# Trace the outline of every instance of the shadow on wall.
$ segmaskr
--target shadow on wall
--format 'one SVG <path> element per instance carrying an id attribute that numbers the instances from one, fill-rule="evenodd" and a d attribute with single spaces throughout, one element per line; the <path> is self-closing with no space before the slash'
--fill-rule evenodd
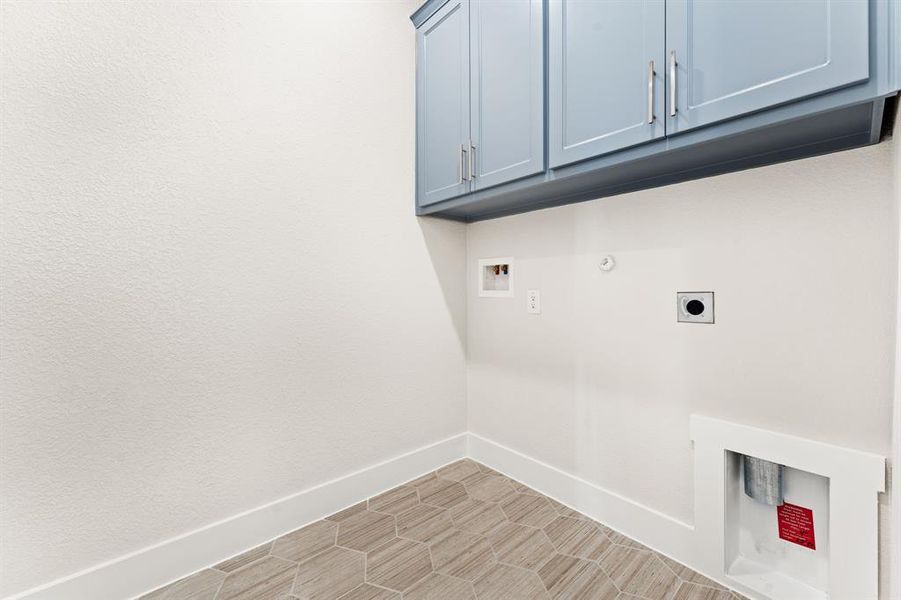
<path id="1" fill-rule="evenodd" d="M 418 221 L 434 271 L 438 280 L 461 347 L 465 350 L 467 337 L 466 320 L 466 282 L 464 277 L 466 266 L 466 224 L 432 217 L 418 217 Z"/>

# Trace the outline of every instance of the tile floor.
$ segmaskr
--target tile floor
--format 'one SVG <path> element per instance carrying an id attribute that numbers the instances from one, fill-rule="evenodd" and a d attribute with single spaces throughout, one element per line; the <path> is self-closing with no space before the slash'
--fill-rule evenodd
<path id="1" fill-rule="evenodd" d="M 563 505 L 472 460 L 461 460 L 165 587 L 143 596 L 141 600 L 390 600 L 743 600 L 718 584 Z"/>

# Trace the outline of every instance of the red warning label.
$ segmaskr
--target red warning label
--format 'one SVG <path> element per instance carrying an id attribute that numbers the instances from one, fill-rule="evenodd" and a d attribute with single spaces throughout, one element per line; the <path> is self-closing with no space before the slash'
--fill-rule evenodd
<path id="1" fill-rule="evenodd" d="M 794 543 L 813 550 L 816 550 L 814 533 L 813 510 L 788 503 L 777 507 L 777 514 L 779 537 L 784 540 Z"/>

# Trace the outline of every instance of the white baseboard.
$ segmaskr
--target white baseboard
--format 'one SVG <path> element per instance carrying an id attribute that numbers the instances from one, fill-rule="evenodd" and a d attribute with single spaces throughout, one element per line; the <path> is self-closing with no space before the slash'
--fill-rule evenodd
<path id="1" fill-rule="evenodd" d="M 471 458 L 513 478 L 562 503 L 659 552 L 691 566 L 685 559 L 691 556 L 691 545 L 693 537 L 693 526 L 545 463 L 473 433 L 469 433 L 468 449 Z"/>
<path id="2" fill-rule="evenodd" d="M 720 436 L 733 445 L 723 446 L 724 442 L 709 452 L 706 441 L 701 455 L 710 459 L 695 464 L 695 473 L 701 483 L 695 486 L 695 515 L 701 520 L 693 526 L 588 481 L 473 433 L 468 433 L 468 455 L 473 459 L 529 486 L 730 588 L 735 589 L 750 598 L 795 596 L 766 595 L 740 579 L 725 574 L 723 564 L 723 490 L 709 490 L 709 483 L 724 478 L 724 448 L 746 441 L 739 430 L 749 428 L 724 422 L 716 422 L 730 427 L 728 435 Z M 853 527 L 844 526 L 843 539 L 855 540 L 835 552 L 844 553 L 841 565 L 831 567 L 830 589 L 873 589 L 866 593 L 846 592 L 841 598 L 876 598 L 876 493 L 882 490 L 884 471 L 881 457 L 773 433 L 760 431 L 767 441 L 745 453 L 786 464 L 797 464 L 810 472 L 827 473 L 832 483 L 848 477 L 856 484 L 846 487 L 865 490 L 854 512 L 865 517 L 848 516 L 842 522 L 859 524 Z M 780 445 L 777 441 L 788 438 L 794 443 L 811 445 L 808 458 L 816 464 L 795 460 L 782 460 L 767 453 Z M 707 424 L 716 420 L 693 416 L 693 434 L 696 455 L 698 451 L 698 424 Z M 842 573 L 843 583 L 839 583 L 836 573 Z M 833 513 L 839 502 L 832 500 Z M 712 525 L 720 528 L 710 534 Z M 830 520 L 830 530 L 837 530 Z M 708 468 L 702 475 L 699 468 Z"/>
<path id="3" fill-rule="evenodd" d="M 117 600 L 134 597 L 157 588 L 326 516 L 465 456 L 467 447 L 467 435 L 462 433 L 452 437 L 322 484 L 163 542 L 27 591 L 10 596 L 5 600 Z"/>
<path id="4" fill-rule="evenodd" d="M 466 456 L 508 475 L 665 555 L 702 572 L 693 562 L 695 527 L 588 481 L 473 433 L 462 433 L 455 436 L 316 486 L 155 545 L 4 599 L 10 600 L 117 600 L 136 597 L 361 501 Z"/>
<path id="5" fill-rule="evenodd" d="M 700 567 L 695 559 L 695 530 L 693 526 L 588 481 L 473 433 L 468 433 L 468 454 L 472 459 L 523 483 L 668 557 L 673 559 L 722 584 L 731 587 L 722 578 Z"/>

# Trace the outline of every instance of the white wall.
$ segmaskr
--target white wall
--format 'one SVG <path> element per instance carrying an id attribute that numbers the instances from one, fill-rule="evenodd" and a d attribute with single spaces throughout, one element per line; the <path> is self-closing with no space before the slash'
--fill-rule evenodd
<path id="1" fill-rule="evenodd" d="M 2 328 L 0 339 L 0 596 L 24 590 L 464 430 L 468 384 L 469 429 L 683 521 L 691 522 L 691 459 L 687 415 L 698 412 L 885 454 L 890 450 L 897 241 L 892 169 L 899 156 L 895 143 L 462 227 L 413 216 L 413 34 L 407 18 L 418 2 L 195 3 L 0 3 L 0 147 Z M 476 298 L 474 266 L 478 257 L 516 256 L 516 299 Z M 717 325 L 676 325 L 674 291 L 709 290 L 717 292 Z M 541 289 L 543 315 L 526 315 L 524 292 Z M 608 252 L 618 259 L 615 271 L 601 274 L 596 261 Z"/>
<path id="2" fill-rule="evenodd" d="M 901 475 L 894 470 L 901 464 L 901 144 L 895 143 L 893 147 L 893 156 L 895 176 L 894 191 L 896 202 L 896 232 L 899 232 L 897 254 L 899 258 L 896 274 L 897 290 L 896 295 L 895 356 L 894 399 L 893 416 L 893 441 L 891 489 L 892 502 L 890 509 L 883 511 L 891 515 L 890 524 L 892 531 L 891 550 L 887 564 L 891 570 L 891 598 L 901 599 Z M 893 134 L 896 140 L 901 138 L 901 119 L 896 118 Z"/>
<path id="3" fill-rule="evenodd" d="M 896 261 L 897 251 L 893 168 L 896 140 L 877 146 L 470 225 L 468 233 L 469 430 L 687 523 L 692 524 L 692 451 L 688 435 L 688 415 L 699 413 L 889 456 L 891 440 Z M 478 298 L 475 289 L 477 259 L 495 256 L 515 256 L 515 299 Z M 676 324 L 676 291 L 709 291 L 716 293 L 716 325 Z M 526 314 L 525 291 L 540 289 L 543 314 Z M 617 268 L 605 274 L 596 266 L 605 253 L 615 256 Z"/>
<path id="4" fill-rule="evenodd" d="M 416 2 L 1 3 L 2 10 L 2 326 L 0 596 L 38 585 L 465 430 L 464 226 L 416 219 L 413 214 L 413 33 L 408 17 Z"/>

